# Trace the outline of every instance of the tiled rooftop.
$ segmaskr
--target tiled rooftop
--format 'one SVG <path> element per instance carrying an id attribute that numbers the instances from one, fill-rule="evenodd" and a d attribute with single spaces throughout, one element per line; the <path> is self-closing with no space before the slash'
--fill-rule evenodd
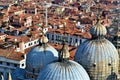
<path id="1" fill-rule="evenodd" d="M 96 20 L 96 10 L 98 7 L 103 9 L 104 10 L 110 11 L 110 9 L 115 8 L 115 9 L 119 7 L 120 6 L 117 6 L 109 4 L 98 4 L 91 6 L 91 12 L 86 12 L 85 8 L 82 10 L 78 10 L 79 5 L 80 3 L 76 2 L 72 3 L 68 2 L 68 4 L 62 6 L 66 6 L 73 5 L 74 3 L 73 9 L 67 9 L 61 13 L 64 14 L 62 18 L 61 14 L 58 14 L 57 9 L 61 9 L 55 6 L 51 6 L 53 7 L 48 8 L 48 24 L 52 25 L 56 25 L 59 27 L 55 28 L 49 28 L 48 32 L 52 33 L 63 34 L 64 34 L 64 25 L 62 24 L 66 23 L 65 28 L 65 33 L 70 35 L 73 36 L 73 35 L 78 36 L 82 36 L 80 37 L 90 39 L 92 37 L 90 33 L 89 32 L 90 28 L 95 24 Z M 0 10 L 6 14 L 4 16 L 1 20 L 0 18 L 0 23 L 5 22 L 3 21 L 9 20 L 9 17 L 14 16 L 14 19 L 20 19 L 21 17 L 21 23 L 23 23 L 24 18 L 31 16 L 32 16 L 33 25 L 29 27 L 30 28 L 33 30 L 28 33 L 31 34 L 33 39 L 38 38 L 40 37 L 41 33 L 42 32 L 37 30 L 38 26 L 36 26 L 36 24 L 43 23 L 45 20 L 45 8 L 43 6 L 39 5 L 35 5 L 34 6 L 33 1 L 27 1 L 29 2 L 24 2 L 23 1 L 22 6 L 12 6 L 7 9 Z M 2 56 L 11 59 L 17 60 L 21 60 L 22 58 L 23 53 L 17 52 L 16 52 L 14 48 L 10 47 L 12 48 L 5 49 L 1 49 L 0 47 L 0 56 Z M 9 40 L 10 41 L 14 42 L 15 39 L 17 39 L 17 42 L 24 41 L 24 42 L 28 42 L 30 37 L 26 36 L 16 36 L 8 35 L 7 37 Z M 38 13 L 36 14 L 27 14 L 23 13 L 16 16 L 14 13 L 15 12 L 27 9 L 34 9 L 32 8 L 37 8 Z M 71 55 L 70 58 L 71 59 L 73 59 L 73 57 L 76 51 L 76 47 L 73 47 L 69 46 L 69 50 Z M 103 24 L 107 26 L 111 25 L 112 23 L 111 19 L 109 19 L 103 18 Z M 28 28 L 25 26 L 21 26 L 20 28 L 12 28 L 12 30 L 17 30 L 22 32 L 24 30 Z M 82 32 L 82 29 L 76 27 L 76 22 L 79 21 L 81 22 L 81 26 L 84 26 L 84 32 Z M 57 49 L 60 50 L 62 47 L 62 45 L 58 44 L 48 43 Z M 88 0 L 87 2 L 82 2 L 81 1 L 81 5 L 86 4 L 93 4 L 95 3 L 90 1 L 92 0 Z M 113 13 L 109 15 L 108 16 L 108 17 L 117 15 L 117 13 Z M 29 53 L 27 52 L 32 48 L 29 48 L 25 50 L 25 53 Z M 6 5 L 4 0 L 2 0 L 3 4 L 1 5 Z M 5 42 L 2 39 L 0 42 L 3 43 Z M 40 2 L 45 0 L 38 0 Z M 0 36 L 5 34 L 1 34 L 0 32 Z M 108 0 L 106 1 L 110 1 L 112 0 Z M 65 19 L 68 18 L 67 20 Z"/>

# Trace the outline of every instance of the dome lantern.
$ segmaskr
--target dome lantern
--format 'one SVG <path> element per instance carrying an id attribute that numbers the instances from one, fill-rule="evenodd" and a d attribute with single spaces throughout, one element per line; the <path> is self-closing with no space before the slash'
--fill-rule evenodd
<path id="1" fill-rule="evenodd" d="M 45 52 L 47 47 L 48 47 L 48 43 L 47 45 L 48 41 L 48 38 L 43 34 L 40 40 L 39 44 L 40 48 L 42 46 L 44 48 L 44 52 Z"/>
<path id="2" fill-rule="evenodd" d="M 65 43 L 65 39 L 63 42 L 63 46 L 60 53 L 59 60 L 60 61 L 64 61 L 62 62 L 69 60 L 70 54 L 68 48 L 68 47 Z"/>
<path id="3" fill-rule="evenodd" d="M 45 35 L 44 31 L 43 30 L 43 26 L 45 25 L 40 26 L 42 27 L 42 36 L 39 41 L 39 46 L 43 46 L 44 50 L 45 53 L 46 48 L 48 45 L 47 46 L 48 40 L 48 39 Z"/>
<path id="4" fill-rule="evenodd" d="M 95 26 L 93 26 L 90 30 L 91 35 L 92 34 L 93 39 L 99 39 L 104 38 L 104 37 L 107 33 L 107 31 L 104 25 L 101 24 L 101 20 L 99 15 L 97 18 L 97 22 L 96 22 Z"/>
<path id="5" fill-rule="evenodd" d="M 42 44 L 46 44 L 48 42 L 48 38 L 44 35 L 43 34 L 40 40 L 40 41 Z"/>

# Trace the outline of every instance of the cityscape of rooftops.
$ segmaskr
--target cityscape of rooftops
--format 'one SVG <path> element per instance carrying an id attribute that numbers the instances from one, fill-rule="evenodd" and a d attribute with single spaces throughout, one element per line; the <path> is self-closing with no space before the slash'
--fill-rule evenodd
<path id="1" fill-rule="evenodd" d="M 0 0 L 0 80 L 120 80 L 120 0 Z"/>

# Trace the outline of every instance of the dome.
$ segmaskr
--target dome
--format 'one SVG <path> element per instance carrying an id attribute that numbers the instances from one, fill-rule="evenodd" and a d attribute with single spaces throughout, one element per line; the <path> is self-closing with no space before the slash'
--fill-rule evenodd
<path id="1" fill-rule="evenodd" d="M 111 69 L 112 70 L 111 66 L 112 68 L 113 66 L 113 73 L 114 71 L 117 75 L 118 71 L 118 69 L 119 59 L 117 51 L 111 42 L 110 43 L 107 39 L 104 39 L 100 40 L 88 40 L 82 43 L 78 49 L 75 55 L 75 61 L 79 62 L 87 71 L 88 72 L 90 77 L 92 77 L 92 80 L 98 80 L 98 78 L 104 78 L 101 80 L 105 80 L 107 79 L 107 75 L 108 76 L 112 73 Z M 100 73 L 102 74 L 97 74 Z"/>
<path id="2" fill-rule="evenodd" d="M 68 60 L 70 61 L 62 62 L 57 62 L 49 64 L 46 68 L 45 66 L 45 69 L 44 69 L 40 72 L 37 80 L 90 80 L 88 75 L 86 71 L 85 71 L 83 67 L 74 61 Z"/>
<path id="3" fill-rule="evenodd" d="M 27 69 L 28 67 L 30 72 L 31 71 L 32 73 L 32 69 L 39 69 L 37 71 L 39 72 L 40 69 L 51 62 L 56 61 L 54 60 L 58 60 L 58 53 L 52 46 L 48 45 L 47 45 L 46 49 L 44 52 L 44 47 L 42 46 L 37 46 L 32 49 L 28 54 L 27 56 L 26 63 Z"/>
<path id="4" fill-rule="evenodd" d="M 58 53 L 56 49 L 55 49 L 51 46 L 46 43 L 47 41 L 47 39 L 42 37 L 41 39 L 44 39 L 39 41 L 41 41 L 41 45 L 35 47 L 31 49 L 31 50 L 28 54 L 26 60 L 26 74 L 27 72 L 26 76 L 31 76 L 29 75 L 35 73 L 37 76 L 38 74 L 42 68 L 46 66 L 46 65 L 50 63 L 58 60 Z"/>
<path id="5" fill-rule="evenodd" d="M 91 40 L 87 40 L 82 43 L 78 48 L 76 52 L 75 57 L 74 59 L 84 67 L 88 73 L 91 79 L 92 80 L 111 80 L 110 78 L 111 74 L 116 73 L 114 74 L 118 75 L 119 59 L 118 53 L 116 49 L 112 43 L 103 37 L 106 35 L 106 28 L 102 25 L 100 23 L 96 25 L 90 30 L 93 38 Z"/>

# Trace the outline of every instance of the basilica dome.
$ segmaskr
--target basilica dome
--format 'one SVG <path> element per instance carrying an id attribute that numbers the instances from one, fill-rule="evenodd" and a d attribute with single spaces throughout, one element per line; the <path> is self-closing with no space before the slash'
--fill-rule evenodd
<path id="1" fill-rule="evenodd" d="M 50 63 L 58 60 L 58 53 L 56 49 L 55 49 L 51 46 L 47 44 L 48 41 L 46 37 L 44 35 L 40 40 L 40 45 L 37 46 L 32 49 L 31 50 L 28 54 L 26 60 L 26 74 L 27 72 L 26 76 L 30 76 L 30 74 L 34 74 L 32 73 L 37 74 L 38 74 L 42 68 L 46 66 L 46 65 Z"/>
<path id="2" fill-rule="evenodd" d="M 76 52 L 75 57 L 74 59 L 84 67 L 88 73 L 91 79 L 92 80 L 111 80 L 111 79 L 113 80 L 112 76 L 116 77 L 118 75 L 119 59 L 118 53 L 116 49 L 112 43 L 106 39 L 105 40 L 105 36 L 107 32 L 106 27 L 102 25 L 100 21 L 99 20 L 95 26 L 91 28 L 90 33 L 92 34 L 92 38 L 91 40 L 87 40 L 82 43 L 78 48 Z M 110 75 L 112 74 L 114 73 L 114 75 Z M 115 78 L 114 80 L 116 80 Z"/>
<path id="3" fill-rule="evenodd" d="M 38 80 L 90 80 L 88 75 L 84 68 L 76 62 L 74 61 L 69 60 L 68 62 L 57 62 L 50 64 L 42 71 L 41 72 L 38 77 Z"/>
<path id="4" fill-rule="evenodd" d="M 26 63 L 27 68 L 31 68 L 30 70 L 33 71 L 31 69 L 33 68 L 34 69 L 40 69 L 45 66 L 51 62 L 52 62 L 58 59 L 58 53 L 52 46 L 48 45 L 47 46 L 45 52 L 44 49 L 41 45 L 41 47 L 39 46 L 35 47 L 28 53 Z M 38 72 L 40 71 L 38 70 L 37 70 Z"/>

